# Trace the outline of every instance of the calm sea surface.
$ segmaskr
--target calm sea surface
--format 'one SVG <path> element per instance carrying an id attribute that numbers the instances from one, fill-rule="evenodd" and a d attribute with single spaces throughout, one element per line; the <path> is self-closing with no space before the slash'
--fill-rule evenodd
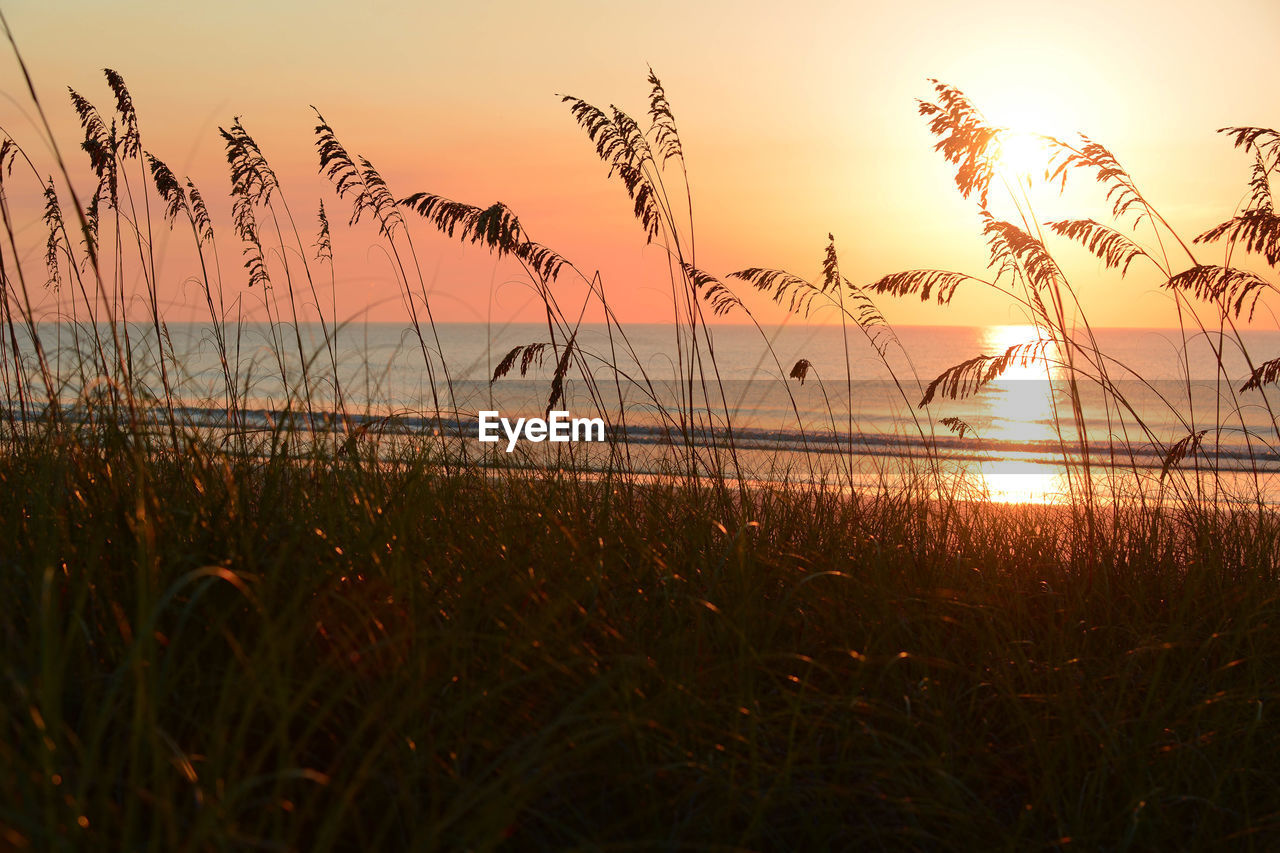
<path id="1" fill-rule="evenodd" d="M 634 446 L 654 448 L 640 463 L 656 466 L 675 444 L 723 442 L 728 421 L 745 475 L 762 478 L 831 479 L 839 473 L 875 487 L 891 476 L 909 476 L 929 453 L 943 458 L 987 497 L 1009 500 L 1048 500 L 1070 488 L 1064 458 L 1079 463 L 1084 455 L 1069 403 L 1061 354 L 1048 350 L 1048 362 L 1018 363 L 970 397 L 918 406 L 928 383 L 948 368 L 979 355 L 1000 355 L 1010 346 L 1035 339 L 1030 327 L 900 327 L 881 339 L 883 357 L 857 329 L 825 326 L 713 327 L 714 369 L 703 339 L 689 406 L 687 346 L 669 325 L 628 325 L 625 338 L 599 325 L 584 325 L 576 338 L 582 359 L 568 370 L 562 408 L 577 416 L 594 416 L 601 407 Z M 1203 488 L 1204 471 L 1217 472 L 1214 482 L 1274 500 L 1280 491 L 1276 393 L 1238 390 L 1252 366 L 1280 355 L 1280 332 L 1242 332 L 1244 349 L 1234 340 L 1155 329 L 1105 329 L 1094 331 L 1109 374 L 1109 392 L 1086 378 L 1079 383 L 1091 459 L 1155 488 Z M 352 324 L 337 331 L 331 353 L 318 324 L 301 326 L 301 351 L 293 330 L 246 323 L 228 343 L 243 408 L 264 419 L 302 398 L 304 361 L 315 411 L 336 408 L 334 361 L 346 411 L 369 418 L 397 415 L 391 424 L 402 433 L 434 430 L 435 399 L 447 414 L 445 428 L 474 436 L 476 412 L 492 408 L 511 418 L 545 413 L 556 359 L 550 347 L 520 375 L 519 360 L 507 376 L 490 383 L 495 367 L 513 347 L 550 341 L 545 324 L 445 324 L 425 343 L 436 381 L 434 391 L 420 342 L 410 329 L 398 324 Z M 177 364 L 173 384 L 192 421 L 216 426 L 225 415 L 225 382 L 211 331 L 206 324 L 169 324 Z M 92 330 L 48 323 L 39 330 L 68 405 L 94 377 L 78 370 L 92 344 Z M 153 335 L 141 324 L 130 328 L 136 370 L 158 394 Z M 1199 447 L 1174 469 L 1164 472 L 1167 453 L 1179 440 L 1203 430 Z M 812 364 L 805 382 L 785 378 L 800 358 Z M 941 422 L 945 417 L 963 420 L 964 436 Z M 1086 374 L 1097 372 L 1076 355 Z"/>

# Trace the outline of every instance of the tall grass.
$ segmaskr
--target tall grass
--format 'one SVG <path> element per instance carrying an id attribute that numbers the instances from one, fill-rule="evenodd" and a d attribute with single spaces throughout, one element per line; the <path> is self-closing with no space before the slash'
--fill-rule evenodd
<path id="1" fill-rule="evenodd" d="M 1018 223 L 997 218 L 990 202 L 1003 137 L 959 91 L 941 84 L 921 107 L 963 194 L 979 203 L 992 273 L 915 269 L 856 284 L 829 237 L 815 280 L 759 266 L 720 276 L 699 267 L 684 148 L 664 86 L 650 71 L 647 123 L 568 95 L 563 101 L 629 199 L 642 234 L 668 258 L 676 394 L 669 400 L 610 304 L 605 279 L 537 241 L 507 205 L 474 206 L 423 190 L 398 198 L 369 159 L 351 154 L 317 111 L 317 164 L 357 220 L 372 217 L 386 246 L 430 389 L 427 434 L 384 436 L 396 414 L 355 411 L 340 373 L 339 318 L 318 267 L 335 263 L 325 204 L 308 240 L 262 150 L 238 118 L 223 130 L 244 283 L 224 273 L 205 196 L 143 146 L 137 110 L 121 75 L 107 71 L 110 111 L 72 91 L 95 191 L 84 201 L 46 121 L 53 177 L 12 138 L 0 141 L 1 311 L 0 535 L 12 548 L 0 561 L 4 597 L 0 759 L 0 842 L 23 849 L 344 849 L 942 847 L 1272 847 L 1280 832 L 1280 742 L 1274 734 L 1279 527 L 1257 463 L 1253 504 L 1226 503 L 1203 444 L 1210 432 L 1245 428 L 1240 398 L 1280 378 L 1280 359 L 1255 360 L 1238 328 L 1273 283 L 1229 264 L 1233 250 L 1280 262 L 1269 184 L 1280 159 L 1280 134 L 1255 128 L 1230 131 L 1254 160 L 1247 207 L 1190 243 L 1180 238 L 1108 151 L 1094 141 L 1045 139 L 1048 179 L 1096 178 L 1114 217 L 1149 231 L 1159 250 L 1092 219 L 1040 224 L 1020 183 L 1003 183 Z M 548 363 L 547 412 L 576 379 L 610 426 L 607 458 L 546 457 L 542 468 L 499 466 L 467 438 L 414 233 L 418 223 L 519 264 L 542 304 L 548 338 L 514 346 L 495 366 L 492 381 Z M 1157 433 L 1120 389 L 1129 369 L 1101 351 L 1076 288 L 1047 248 L 1045 226 L 1125 274 L 1135 262 L 1152 265 L 1177 303 L 1184 338 L 1209 337 L 1229 410 L 1196 413 L 1187 400 L 1164 399 L 1187 429 L 1176 441 Z M 1016 364 L 1049 365 L 1065 391 L 1056 425 L 1072 497 L 1067 506 L 995 506 L 956 486 L 936 435 L 933 400 L 971 396 Z M 778 382 L 844 383 L 847 411 L 826 407 L 839 465 L 824 468 L 789 386 L 805 466 L 793 482 L 753 482 L 724 386 L 708 312 L 754 323 Z M 873 296 L 916 297 L 945 305 L 974 285 L 997 289 L 1025 311 L 1036 338 L 923 378 Z M 221 376 L 217 426 L 189 418 L 178 354 L 164 319 L 153 244 L 161 227 L 189 230 Z M 863 335 L 891 374 L 926 461 L 869 489 L 858 487 L 852 338 Z M 837 318 L 846 337 L 844 376 L 820 376 L 806 357 L 787 370 L 751 305 L 754 298 Z M 17 192 L 43 199 L 45 276 L 66 307 L 69 370 L 35 306 L 38 291 L 9 202 Z M 242 355 L 246 297 L 262 301 L 283 398 L 267 421 L 251 417 L 257 362 Z M 1123 489 L 1149 480 L 1124 440 L 1099 447 L 1085 426 L 1084 385 L 1102 389 L 1112 434 L 1160 447 L 1159 495 Z M 638 397 L 670 435 L 663 477 L 645 477 L 628 437 Z M 596 353 L 579 336 L 590 310 L 603 315 L 608 349 Z M 1251 372 L 1238 389 L 1225 364 L 1228 346 L 1244 352 Z M 1223 266 L 1200 264 L 1195 242 L 1229 245 Z M 324 340 L 310 353 L 302 332 L 311 311 Z M 1277 436 L 1246 436 L 1261 457 Z M 936 422 L 963 435 L 970 427 L 955 415 Z"/>
<path id="2" fill-rule="evenodd" d="M 4 789 L 0 817 L 12 845 L 165 849 L 277 844 L 292 849 L 626 846 L 1030 846 L 1201 847 L 1219 841 L 1267 849 L 1277 833 L 1275 706 L 1277 529 L 1272 515 L 1222 517 L 1214 527 L 1182 526 L 1180 518 L 1128 507 L 1100 547 L 1054 508 L 969 506 L 939 538 L 929 488 L 870 497 L 760 488 L 736 514 L 707 514 L 715 490 L 674 480 L 646 487 L 508 471 L 496 481 L 474 469 L 446 478 L 428 461 L 391 468 L 366 457 L 331 463 L 276 456 L 264 461 L 205 453 L 142 465 L 120 444 L 93 452 L 49 446 L 3 456 L 4 535 L 21 549 L 6 569 Z M 1081 582 L 1091 558 L 1097 582 Z"/>

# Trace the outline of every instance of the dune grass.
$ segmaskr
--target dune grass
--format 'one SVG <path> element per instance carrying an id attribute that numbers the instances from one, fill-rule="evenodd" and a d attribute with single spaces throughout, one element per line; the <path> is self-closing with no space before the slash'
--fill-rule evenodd
<path id="1" fill-rule="evenodd" d="M 87 449 L 54 441 L 0 456 L 0 535 L 14 546 L 3 562 L 4 737 L 0 739 L 0 818 L 7 844 L 32 849 L 534 849 L 566 846 L 704 848 L 882 847 L 1184 849 L 1224 843 L 1265 850 L 1280 834 L 1280 739 L 1276 739 L 1280 525 L 1272 516 L 1123 511 L 1100 549 L 1062 508 L 974 504 L 949 511 L 920 492 L 852 497 L 790 489 L 752 491 L 748 506 L 706 487 L 522 474 L 445 473 L 428 457 L 391 468 L 368 458 L 235 460 L 194 451 L 180 460 L 143 458 L 123 444 Z M 1088 582 L 1084 549 L 1104 558 Z"/>

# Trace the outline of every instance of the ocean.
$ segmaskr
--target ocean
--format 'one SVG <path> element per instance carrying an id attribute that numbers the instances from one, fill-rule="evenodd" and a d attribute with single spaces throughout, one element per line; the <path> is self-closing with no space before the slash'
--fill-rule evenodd
<path id="1" fill-rule="evenodd" d="M 855 326 L 711 326 L 711 347 L 700 337 L 690 384 L 689 346 L 670 325 L 629 325 L 624 333 L 587 323 L 576 333 L 577 360 L 568 367 L 558 408 L 576 417 L 607 416 L 614 439 L 626 435 L 631 468 L 663 472 L 692 447 L 703 459 L 733 457 L 732 474 L 760 480 L 826 481 L 870 489 L 941 469 L 983 498 L 1014 501 L 1053 501 L 1077 489 L 1086 456 L 1098 488 L 1196 494 L 1227 492 L 1277 502 L 1280 492 L 1276 393 L 1238 390 L 1254 366 L 1280 355 L 1280 331 L 1244 331 L 1238 338 L 1165 329 L 1094 329 L 1108 375 L 1104 390 L 1089 354 L 1074 354 L 1085 445 L 1072 412 L 1064 355 L 1048 347 L 1044 359 L 1014 363 L 991 382 L 957 400 L 939 393 L 927 407 L 920 404 L 930 383 L 944 371 L 978 355 L 995 356 L 1036 337 L 1030 326 L 900 327 L 871 341 Z M 300 417 L 306 411 L 302 364 L 306 364 L 312 422 L 327 422 L 340 401 L 354 423 L 377 423 L 379 433 L 475 436 L 477 412 L 493 409 L 512 419 L 546 414 L 557 358 L 551 346 L 534 355 L 521 376 L 519 356 L 506 376 L 491 381 L 496 367 L 513 348 L 550 341 L 546 324 L 441 324 L 437 338 L 425 329 L 428 371 L 422 345 L 409 326 L 384 323 L 347 324 L 326 343 L 319 324 L 283 327 L 246 323 L 229 329 L 228 351 L 246 424 L 276 424 L 287 407 Z M 189 423 L 216 428 L 227 425 L 225 383 L 211 328 L 202 323 L 170 323 L 171 385 Z M 97 381 L 92 371 L 92 329 L 64 323 L 39 327 L 64 407 L 72 408 Z M 146 324 L 129 325 L 136 373 L 157 397 L 162 393 L 154 356 L 154 335 Z M 599 467 L 618 456 L 579 446 L 572 463 Z M 522 446 L 519 461 L 556 465 L 548 447 Z M 469 448 L 504 463 L 505 442 Z M 41 388 L 27 339 L 19 337 L 30 379 Z M 810 365 L 803 382 L 787 376 L 802 358 Z M 1168 454 L 1181 441 L 1189 453 L 1174 464 Z"/>

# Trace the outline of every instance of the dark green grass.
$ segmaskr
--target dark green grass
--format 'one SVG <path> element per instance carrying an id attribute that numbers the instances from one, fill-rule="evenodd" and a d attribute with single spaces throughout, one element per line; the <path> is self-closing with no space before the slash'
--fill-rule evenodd
<path id="1" fill-rule="evenodd" d="M 1092 553 L 1065 510 L 934 503 L 908 495 L 850 498 L 812 491 L 758 490 L 745 503 L 709 486 L 623 484 L 580 475 L 444 474 L 425 457 L 389 467 L 358 456 L 311 462 L 274 454 L 245 461 L 192 448 L 181 458 L 136 452 L 109 438 L 90 444 L 61 437 L 8 446 L 0 457 L 2 700 L 0 707 L 0 844 L 33 849 L 231 849 L 830 848 L 1079 849 L 1271 848 L 1280 838 L 1280 740 L 1275 733 L 1280 655 L 1276 520 L 1269 514 L 1226 515 L 1184 509 L 1121 511 L 1102 522 Z"/>

